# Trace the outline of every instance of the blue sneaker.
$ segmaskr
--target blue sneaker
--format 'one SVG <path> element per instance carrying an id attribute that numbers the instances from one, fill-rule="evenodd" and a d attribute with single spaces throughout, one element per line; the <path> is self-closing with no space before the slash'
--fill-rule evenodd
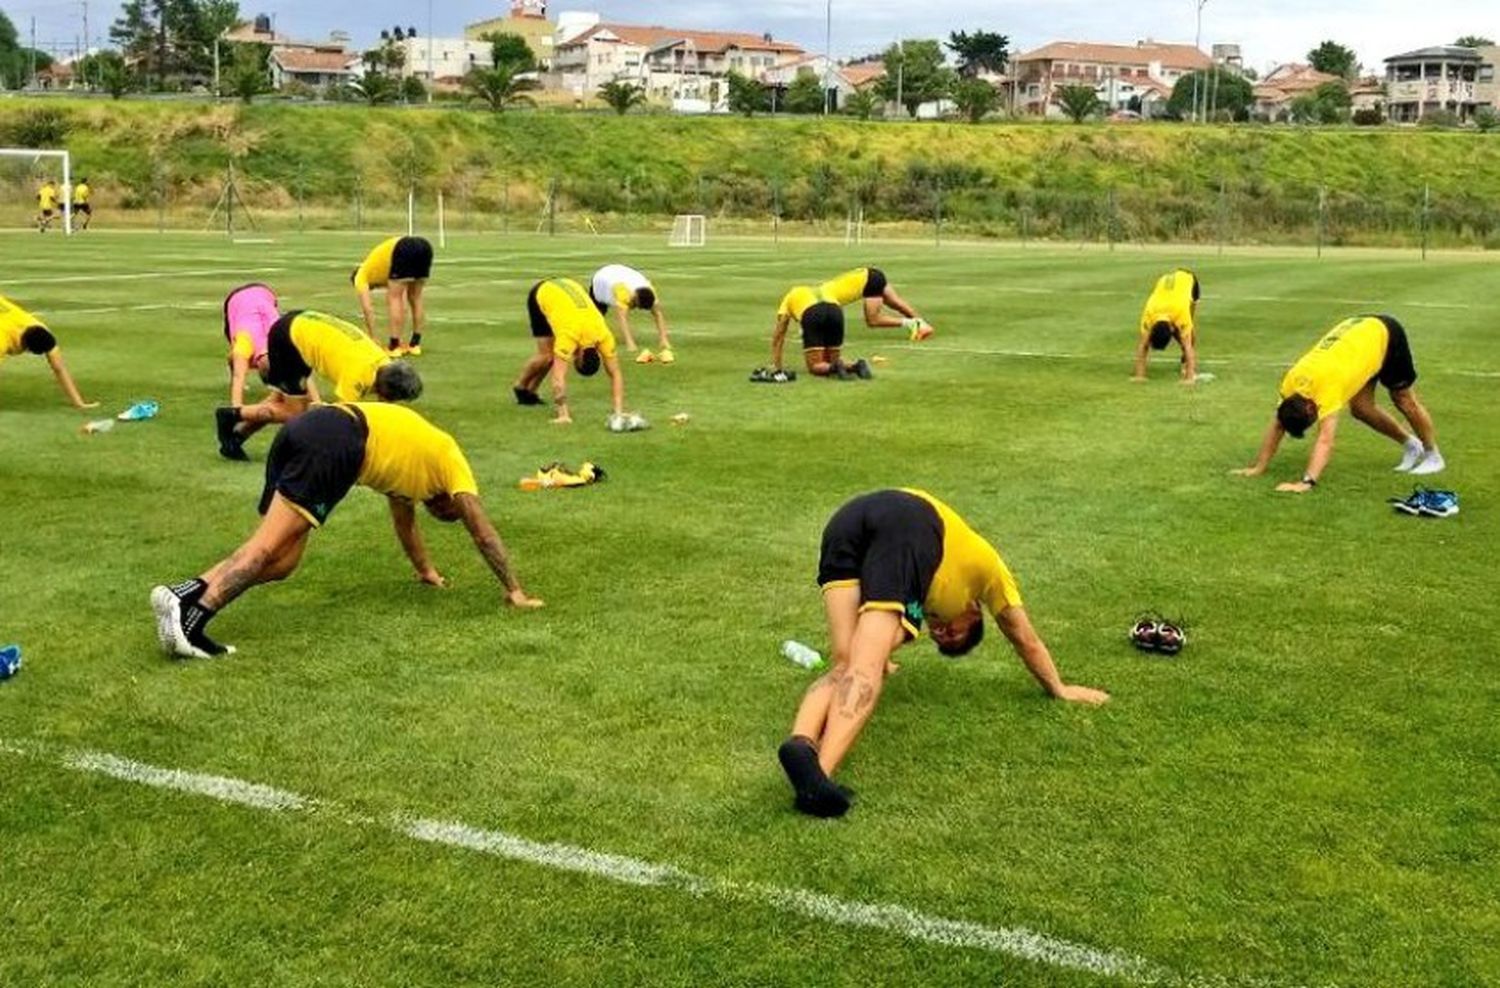
<path id="1" fill-rule="evenodd" d="M 8 679 L 15 675 L 20 669 L 22 665 L 21 651 L 19 645 L 9 645 L 0 650 L 0 681 Z"/>
<path id="2" fill-rule="evenodd" d="M 1418 487 L 1406 498 L 1392 497 L 1388 499 L 1388 503 L 1398 512 L 1417 517 L 1421 512 L 1421 508 L 1429 493 L 1425 488 Z"/>
<path id="3" fill-rule="evenodd" d="M 1425 517 L 1440 518 L 1450 517 L 1459 513 L 1459 500 L 1456 492 L 1444 490 L 1429 490 L 1423 492 L 1423 499 L 1419 507 L 1420 514 Z"/>
<path id="4" fill-rule="evenodd" d="M 159 413 L 159 403 L 152 400 L 136 402 L 115 417 L 121 421 L 141 421 L 153 418 Z"/>

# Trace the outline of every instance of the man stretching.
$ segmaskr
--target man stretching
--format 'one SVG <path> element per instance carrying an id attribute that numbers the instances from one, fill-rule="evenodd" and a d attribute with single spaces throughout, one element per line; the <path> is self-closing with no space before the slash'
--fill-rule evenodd
<path id="1" fill-rule="evenodd" d="M 871 328 L 905 328 L 914 342 L 924 340 L 933 335 L 935 329 L 891 286 L 882 269 L 868 267 L 853 269 L 823 283 L 818 290 L 820 297 L 843 308 L 860 301 L 866 325 Z"/>

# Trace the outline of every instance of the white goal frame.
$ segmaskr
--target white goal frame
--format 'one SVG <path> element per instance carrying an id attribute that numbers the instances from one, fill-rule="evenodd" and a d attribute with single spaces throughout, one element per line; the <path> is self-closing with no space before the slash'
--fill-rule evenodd
<path id="1" fill-rule="evenodd" d="M 703 247 L 706 243 L 706 216 L 699 214 L 678 214 L 674 219 L 674 225 L 669 240 L 669 247 Z"/>
<path id="2" fill-rule="evenodd" d="M 0 148 L 0 159 L 9 158 L 27 159 L 34 164 L 39 160 L 44 158 L 61 159 L 62 177 L 62 193 L 61 197 L 65 236 L 71 236 L 73 232 L 73 224 L 72 193 L 73 189 L 70 152 L 63 150 L 49 150 L 6 148 Z"/>

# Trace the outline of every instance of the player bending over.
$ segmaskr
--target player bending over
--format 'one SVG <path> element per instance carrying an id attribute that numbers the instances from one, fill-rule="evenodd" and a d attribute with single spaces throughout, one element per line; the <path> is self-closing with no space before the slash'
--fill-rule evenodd
<path id="1" fill-rule="evenodd" d="M 874 375 L 867 361 L 861 358 L 849 365 L 840 358 L 845 334 L 844 312 L 838 303 L 821 298 L 811 287 L 799 286 L 788 291 L 778 307 L 772 340 L 772 359 L 774 372 L 784 372 L 783 357 L 785 340 L 790 324 L 794 321 L 800 325 L 804 356 L 807 368 L 813 375 L 846 380 L 857 378 L 868 380 Z"/>
<path id="2" fill-rule="evenodd" d="M 317 395 L 311 380 L 313 371 L 334 382 L 334 396 L 341 402 L 357 402 L 371 395 L 385 402 L 413 401 L 422 394 L 422 380 L 410 363 L 394 359 L 354 325 L 327 314 L 310 311 L 293 311 L 280 316 L 267 330 L 262 378 L 273 393 L 264 401 L 250 406 L 233 405 L 215 410 L 220 454 L 229 459 L 248 460 L 242 446 L 246 438 L 270 423 L 287 423 L 305 412 Z"/>
<path id="3" fill-rule="evenodd" d="M 55 337 L 38 318 L 4 296 L 0 296 L 0 363 L 9 356 L 27 353 L 45 357 L 62 391 L 76 409 L 90 409 L 98 407 L 99 402 L 88 402 L 84 400 L 65 364 Z"/>
<path id="4" fill-rule="evenodd" d="M 440 587 L 446 582 L 432 564 L 418 527 L 415 505 L 420 503 L 441 522 L 462 521 L 480 553 L 505 589 L 507 603 L 521 608 L 539 608 L 543 602 L 527 596 L 514 574 L 504 543 L 483 509 L 471 468 L 454 438 L 408 408 L 387 403 L 319 405 L 283 428 L 271 446 L 259 508 L 262 519 L 254 534 L 234 553 L 194 579 L 152 589 L 151 598 L 163 651 L 181 658 L 206 658 L 234 651 L 207 636 L 207 625 L 218 613 L 250 587 L 287 578 L 296 570 L 312 530 L 320 527 L 353 486 L 362 485 L 386 495 L 397 537 L 421 582 Z"/>
<path id="5" fill-rule="evenodd" d="M 92 215 L 92 209 L 90 201 L 92 192 L 87 177 L 82 177 L 75 186 L 72 195 L 72 210 L 76 223 L 76 231 L 80 232 L 88 229 L 91 223 Z"/>
<path id="6" fill-rule="evenodd" d="M 924 340 L 933 335 L 934 329 L 889 283 L 882 270 L 871 267 L 854 269 L 823 283 L 818 290 L 820 298 L 844 307 L 861 301 L 866 325 L 871 328 L 905 328 L 913 341 Z M 887 309 L 894 310 L 894 316 Z"/>
<path id="7" fill-rule="evenodd" d="M 1139 340 L 1135 357 L 1133 381 L 1146 381 L 1149 350 L 1164 350 L 1174 339 L 1181 347 L 1181 381 L 1188 385 L 1197 381 L 1196 314 L 1201 294 L 1201 283 L 1194 273 L 1185 269 L 1177 269 L 1158 279 L 1141 316 Z"/>
<path id="8" fill-rule="evenodd" d="M 1031 625 L 1015 580 L 996 550 L 948 506 L 922 490 L 883 490 L 856 497 L 836 511 L 823 532 L 818 575 L 831 642 L 833 668 L 807 690 L 796 714 L 790 738 L 779 748 L 779 759 L 793 787 L 797 809 L 814 816 L 837 817 L 849 810 L 850 795 L 830 780 L 873 713 L 887 675 L 896 669 L 889 659 L 897 649 L 918 637 L 925 616 L 939 651 L 948 656 L 963 656 L 981 643 L 986 608 L 1036 681 L 1054 698 L 1096 705 L 1109 700 L 1107 692 L 1063 682 L 1046 646 Z"/>
<path id="9" fill-rule="evenodd" d="M 372 300 L 372 289 L 386 288 L 389 322 L 388 349 L 394 354 L 421 355 L 421 340 L 427 322 L 423 294 L 433 264 L 433 249 L 430 242 L 420 237 L 395 237 L 382 242 L 373 249 L 350 277 L 358 294 L 366 330 L 372 339 L 375 335 L 375 317 Z M 402 343 L 408 309 L 411 316 L 412 330 L 409 344 Z"/>
<path id="10" fill-rule="evenodd" d="M 1444 469 L 1445 462 L 1437 444 L 1432 418 L 1413 390 L 1417 375 L 1406 331 L 1394 317 L 1384 315 L 1351 317 L 1337 325 L 1284 376 L 1279 392 L 1282 399 L 1253 465 L 1233 472 L 1244 477 L 1264 474 L 1286 433 L 1300 439 L 1315 423 L 1319 428 L 1302 481 L 1278 484 L 1277 491 L 1303 494 L 1316 486 L 1332 455 L 1340 410 L 1347 404 L 1355 418 L 1403 447 L 1403 456 L 1395 470 L 1418 475 L 1434 474 Z M 1395 419 L 1376 405 L 1374 395 L 1377 382 L 1384 387 L 1416 435 L 1407 433 Z"/>
<path id="11" fill-rule="evenodd" d="M 542 403 L 537 391 L 543 379 L 550 376 L 556 415 L 552 421 L 556 424 L 572 423 L 566 388 L 567 371 L 572 367 L 585 377 L 592 376 L 603 366 L 611 380 L 613 415 L 624 416 L 624 379 L 617 357 L 615 340 L 594 301 L 578 282 L 565 278 L 557 278 L 538 282 L 531 290 L 527 299 L 528 320 L 538 352 L 524 364 L 513 390 L 520 405 L 538 405 Z"/>
<path id="12" fill-rule="evenodd" d="M 668 365 L 675 363 L 665 315 L 654 287 L 642 273 L 625 265 L 613 264 L 599 269 L 591 278 L 591 294 L 602 315 L 612 310 L 616 327 L 625 340 L 628 351 L 634 352 L 638 349 L 630 328 L 630 310 L 650 311 L 653 317 L 658 335 L 658 352 L 654 355 L 649 348 L 642 349 L 636 359 L 636 363 L 647 364 L 657 360 Z"/>
<path id="13" fill-rule="evenodd" d="M 49 178 L 45 178 L 37 192 L 38 204 L 38 215 L 36 221 L 39 231 L 44 233 L 50 229 L 52 224 L 54 215 L 59 208 L 60 193 L 56 184 Z"/>

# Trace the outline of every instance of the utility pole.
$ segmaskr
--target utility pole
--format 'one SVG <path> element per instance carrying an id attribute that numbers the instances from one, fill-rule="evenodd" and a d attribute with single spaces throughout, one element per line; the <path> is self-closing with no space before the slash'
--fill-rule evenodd
<path id="1" fill-rule="evenodd" d="M 427 9 L 428 16 L 427 33 L 427 100 L 430 104 L 433 100 L 433 92 L 435 81 L 433 57 L 434 32 L 433 11 L 433 0 L 428 0 Z"/>
<path id="2" fill-rule="evenodd" d="M 823 116 L 827 116 L 829 112 L 829 86 L 832 69 L 831 41 L 832 21 L 832 0 L 827 0 L 826 7 L 825 42 L 825 69 L 823 77 Z"/>
<path id="3" fill-rule="evenodd" d="M 88 0 L 82 0 L 83 49 L 80 58 L 79 67 L 85 69 L 88 64 L 85 60 L 90 54 L 91 44 L 89 29 L 89 5 Z M 83 81 L 86 89 L 89 82 L 85 71 Z"/>
<path id="4" fill-rule="evenodd" d="M 29 56 L 30 62 L 29 85 L 32 89 L 36 89 L 36 50 L 36 20 L 34 14 L 30 19 L 30 49 Z"/>
<path id="5" fill-rule="evenodd" d="M 1209 0 L 1197 0 L 1196 9 L 1196 18 L 1195 51 L 1201 52 L 1202 22 L 1203 10 Z M 1194 73 L 1193 101 L 1193 121 L 1198 123 L 1199 115 L 1199 99 L 1200 81 L 1202 74 L 1201 70 Z"/>

